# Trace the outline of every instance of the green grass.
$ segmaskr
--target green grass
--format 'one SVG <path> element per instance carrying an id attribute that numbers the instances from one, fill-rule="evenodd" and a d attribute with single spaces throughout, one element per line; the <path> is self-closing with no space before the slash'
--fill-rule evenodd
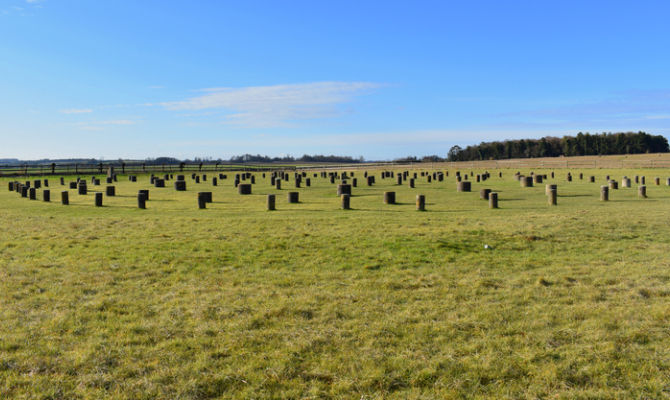
<path id="1" fill-rule="evenodd" d="M 294 181 L 284 183 L 285 190 L 276 191 L 258 174 L 253 196 L 238 196 L 230 178 L 213 188 L 210 181 L 196 185 L 188 178 L 188 192 L 152 188 L 144 175 L 135 184 L 120 175 L 115 198 L 104 197 L 105 207 L 95 208 L 92 194 L 81 196 L 70 190 L 71 206 L 61 206 L 58 180 L 51 177 L 52 202 L 31 201 L 7 190 L 7 178 L 0 183 L 0 398 L 34 399 L 381 398 L 467 398 L 670 399 L 670 187 L 663 186 L 669 170 L 584 170 L 585 179 L 566 183 L 564 171 L 557 171 L 558 207 L 548 207 L 543 186 L 522 189 L 509 170 L 473 186 L 473 193 L 457 193 L 453 169 L 446 181 L 429 184 L 420 176 L 415 190 L 378 177 L 372 188 L 360 184 L 351 200 L 353 210 L 340 210 L 335 188 L 326 179 L 312 178 L 312 187 L 299 189 L 301 204 L 287 204 L 286 195 Z M 599 188 L 608 173 L 619 181 L 622 175 L 647 175 L 648 199 L 638 199 L 636 187 L 611 191 L 609 202 L 599 202 Z M 500 209 L 492 210 L 479 197 L 479 188 L 491 188 L 499 193 Z M 197 210 L 196 192 L 213 190 L 214 203 L 205 210 Z M 151 191 L 147 210 L 136 209 L 136 192 L 143 187 Z M 399 205 L 383 205 L 382 192 L 395 189 Z M 264 211 L 267 193 L 277 193 L 277 212 Z M 426 194 L 428 212 L 415 212 L 415 195 Z M 663 177 L 661 187 L 652 183 L 655 176 Z M 586 177 L 593 174 L 599 183 L 588 183 Z"/>

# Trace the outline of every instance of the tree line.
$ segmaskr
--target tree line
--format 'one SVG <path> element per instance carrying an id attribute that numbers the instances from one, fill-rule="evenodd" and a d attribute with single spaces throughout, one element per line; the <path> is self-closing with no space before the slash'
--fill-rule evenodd
<path id="1" fill-rule="evenodd" d="M 529 139 L 483 142 L 478 145 L 472 145 L 463 149 L 458 146 L 454 146 L 450 149 L 447 159 L 451 161 L 466 161 L 500 159 L 546 157 L 626 154 L 653 153 L 662 153 L 670 151 L 667 139 L 660 135 L 651 135 L 641 131 L 639 132 L 589 134 L 580 132 L 576 136 L 552 137 L 544 137 L 540 139 Z"/>
<path id="2" fill-rule="evenodd" d="M 291 156 L 273 157 L 262 155 L 257 155 L 245 154 L 243 155 L 233 156 L 228 160 L 218 159 L 196 157 L 193 160 L 189 159 L 180 159 L 172 157 L 167 157 L 147 158 L 143 160 L 129 160 L 125 159 L 111 160 L 100 160 L 93 158 L 44 159 L 34 160 L 22 160 L 14 158 L 6 158 L 0 159 L 0 165 L 36 165 L 77 164 L 81 165 L 114 164 L 170 165 L 181 164 L 199 164 L 243 163 L 252 162 L 261 163 L 294 162 L 319 162 L 342 163 L 359 163 L 365 161 L 363 157 L 355 158 L 348 156 L 326 155 L 304 155 L 298 158 Z"/>
<path id="3" fill-rule="evenodd" d="M 358 163 L 364 161 L 363 157 L 355 158 L 348 156 L 324 155 L 308 155 L 306 154 L 299 158 L 295 158 L 291 156 L 273 157 L 258 155 L 244 154 L 246 155 L 235 156 L 230 158 L 229 162 L 235 163 L 254 162 L 261 162 L 265 163 L 276 162 L 322 162 L 345 163 Z"/>

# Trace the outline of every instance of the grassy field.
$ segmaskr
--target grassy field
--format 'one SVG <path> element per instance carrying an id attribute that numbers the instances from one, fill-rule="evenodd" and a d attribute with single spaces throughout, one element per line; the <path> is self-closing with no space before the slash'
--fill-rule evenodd
<path id="1" fill-rule="evenodd" d="M 670 170 L 573 170 L 574 182 L 565 182 L 566 170 L 557 170 L 558 206 L 548 207 L 543 185 L 522 189 L 510 169 L 482 183 L 473 183 L 472 193 L 457 193 L 453 169 L 444 182 L 428 183 L 420 177 L 414 190 L 378 176 L 375 187 L 362 186 L 362 172 L 356 172 L 360 187 L 353 189 L 352 210 L 340 210 L 335 188 L 327 179 L 312 178 L 312 188 L 275 190 L 258 173 L 252 196 L 238 195 L 230 177 L 213 188 L 210 180 L 196 185 L 188 178 L 188 192 L 152 188 L 146 175 L 133 184 L 121 175 L 116 186 L 118 197 L 104 197 L 105 207 L 95 208 L 92 194 L 80 196 L 70 189 L 71 206 L 61 206 L 58 180 L 50 177 L 53 202 L 31 201 L 7 190 L 7 178 L 0 183 L 0 399 L 155 399 L 263 398 L 532 399 L 670 399 L 670 187 L 664 185 Z M 638 198 L 636 187 L 611 191 L 609 202 L 599 202 L 599 189 L 608 174 L 619 181 L 622 176 L 646 175 L 648 199 Z M 490 209 L 477 193 L 481 187 L 499 192 L 500 209 Z M 196 192 L 212 190 L 214 203 L 205 210 L 197 209 Z M 136 208 L 137 189 L 151 189 L 146 211 Z M 277 212 L 265 211 L 265 194 L 277 193 Z M 428 212 L 415 212 L 415 195 L 426 194 Z M 383 205 L 382 192 L 396 190 L 398 205 Z M 300 204 L 286 204 L 288 190 L 300 191 Z M 661 176 L 661 186 L 654 185 L 654 176 Z M 588 175 L 596 175 L 596 183 L 588 183 Z"/>

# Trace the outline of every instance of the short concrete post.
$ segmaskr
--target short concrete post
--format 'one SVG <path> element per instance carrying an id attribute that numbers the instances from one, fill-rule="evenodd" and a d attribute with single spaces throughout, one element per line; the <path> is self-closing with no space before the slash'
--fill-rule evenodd
<path id="1" fill-rule="evenodd" d="M 146 202 L 147 200 L 146 195 L 144 192 L 140 191 L 137 196 L 138 208 L 142 209 L 146 209 Z"/>
<path id="2" fill-rule="evenodd" d="M 638 186 L 638 197 L 645 198 L 647 198 L 646 190 L 646 186 L 645 185 L 642 185 Z"/>
<path id="3" fill-rule="evenodd" d="M 351 185 L 347 184 L 339 184 L 337 188 L 337 195 L 340 196 L 344 194 L 352 195 Z"/>
<path id="4" fill-rule="evenodd" d="M 252 185 L 250 184 L 239 184 L 238 187 L 238 193 L 241 195 L 250 195 L 252 192 Z"/>
<path id="5" fill-rule="evenodd" d="M 299 203 L 299 192 L 288 192 L 287 195 L 287 199 L 288 203 Z"/>
<path id="6" fill-rule="evenodd" d="M 470 192 L 471 190 L 471 182 L 467 181 L 462 181 L 457 183 L 457 191 L 460 192 Z"/>
<path id="7" fill-rule="evenodd" d="M 420 194 L 416 196 L 416 207 L 417 211 L 425 211 L 425 195 L 422 195 Z"/>
<path id="8" fill-rule="evenodd" d="M 551 189 L 548 194 L 547 196 L 548 200 L 548 204 L 551 206 L 556 206 L 557 204 L 557 190 L 555 189 Z"/>
<path id="9" fill-rule="evenodd" d="M 545 194 L 548 195 L 551 190 L 557 190 L 557 184 L 546 184 L 545 187 Z"/>
<path id="10" fill-rule="evenodd" d="M 489 208 L 493 209 L 497 209 L 498 207 L 498 193 L 496 192 L 493 192 L 489 193 Z"/>
<path id="11" fill-rule="evenodd" d="M 342 194 L 341 197 L 341 208 L 346 210 L 350 209 L 350 197 L 352 197 L 348 194 Z"/>
<path id="12" fill-rule="evenodd" d="M 609 199 L 608 193 L 609 195 L 609 190 L 608 186 L 603 186 L 605 185 L 601 186 L 600 196 L 600 200 L 603 201 L 608 201 Z"/>

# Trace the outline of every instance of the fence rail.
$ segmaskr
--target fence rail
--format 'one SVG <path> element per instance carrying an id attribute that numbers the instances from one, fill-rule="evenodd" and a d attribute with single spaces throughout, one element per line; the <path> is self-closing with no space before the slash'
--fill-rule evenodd
<path id="1" fill-rule="evenodd" d="M 331 163 L 302 163 L 294 165 L 263 163 L 252 164 L 226 163 L 211 163 L 157 164 L 135 163 L 62 164 L 40 164 L 0 165 L 0 176 L 82 175 L 97 175 L 107 173 L 109 167 L 113 167 L 116 173 L 125 174 L 160 173 L 176 173 L 242 171 L 305 170 L 358 169 L 371 168 L 413 168 L 436 169 L 446 168 L 455 169 L 512 169 L 535 168 L 543 169 L 588 168 L 670 168 L 670 158 L 656 159 L 626 159 L 604 158 L 585 160 L 568 158 L 566 159 L 524 159 L 451 162 L 386 162 L 341 164 Z"/>
<path id="2" fill-rule="evenodd" d="M 115 173 L 126 174 L 159 173 L 179 173 L 241 171 L 239 172 L 285 170 L 283 171 L 308 170 L 351 169 L 388 167 L 412 164 L 407 162 L 380 162 L 376 163 L 350 163 L 346 164 L 324 163 L 302 163 L 294 165 L 265 163 L 261 164 L 220 163 L 166 164 L 162 165 L 138 163 L 129 164 L 115 163 L 81 164 L 33 164 L 11 165 L 0 165 L 0 176 L 30 176 L 53 175 L 95 175 L 106 174 L 110 167 L 114 168 Z"/>
<path id="3" fill-rule="evenodd" d="M 166 164 L 162 165 L 148 164 L 135 164 L 105 163 L 103 164 L 35 164 L 13 165 L 0 165 L 0 176 L 63 175 L 93 175 L 106 174 L 110 167 L 114 168 L 115 173 L 126 174 L 159 173 L 175 173 L 240 171 L 263 171 L 279 169 L 288 170 L 294 170 L 297 166 L 279 165 L 274 166 L 268 165 L 246 164 L 225 164 L 221 163 L 215 164 Z"/>

